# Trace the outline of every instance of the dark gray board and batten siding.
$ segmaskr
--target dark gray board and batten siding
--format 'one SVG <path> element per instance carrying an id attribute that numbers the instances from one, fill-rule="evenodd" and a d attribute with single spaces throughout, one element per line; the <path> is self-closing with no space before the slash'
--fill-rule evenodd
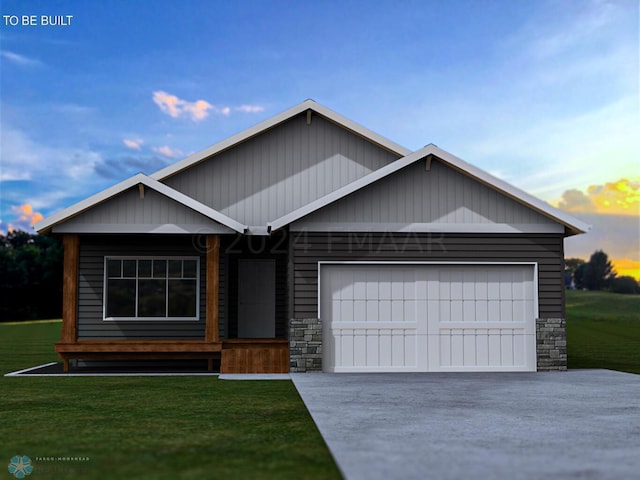
<path id="1" fill-rule="evenodd" d="M 294 298 L 294 318 L 318 318 L 318 261 L 437 261 L 474 262 L 536 262 L 538 266 L 539 318 L 564 318 L 563 236 L 551 234 L 482 234 L 374 233 L 357 232 L 347 233 L 329 233 L 308 232 L 291 234 L 292 249 L 294 262 L 293 270 Z"/>
<path id="2" fill-rule="evenodd" d="M 181 237 L 161 236 L 115 236 L 80 236 L 78 311 L 78 339 L 203 339 L 205 328 L 206 296 L 206 261 L 204 237 L 194 236 Z M 107 321 L 103 320 L 104 270 L 104 256 L 200 256 L 200 304 L 198 321 L 132 321 L 128 320 L 116 321 Z M 219 304 L 221 338 L 224 337 L 225 285 L 224 276 L 226 269 L 224 265 L 224 256 L 221 254 Z"/>

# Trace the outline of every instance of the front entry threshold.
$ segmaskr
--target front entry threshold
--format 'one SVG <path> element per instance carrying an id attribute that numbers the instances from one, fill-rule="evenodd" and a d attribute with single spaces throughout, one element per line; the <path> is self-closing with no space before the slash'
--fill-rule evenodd
<path id="1" fill-rule="evenodd" d="M 289 373 L 289 348 L 287 339 L 229 339 L 222 341 L 221 366 L 221 374 L 272 373 Z"/>

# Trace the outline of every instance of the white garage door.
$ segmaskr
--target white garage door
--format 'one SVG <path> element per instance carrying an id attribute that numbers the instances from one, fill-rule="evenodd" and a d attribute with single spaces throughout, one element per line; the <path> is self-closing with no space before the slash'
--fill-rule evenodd
<path id="1" fill-rule="evenodd" d="M 409 264 L 320 264 L 320 314 L 323 324 L 323 369 L 330 372 L 461 371 L 536 371 L 535 319 L 537 315 L 537 294 L 535 284 L 535 266 L 531 264 L 471 264 L 459 265 Z"/>

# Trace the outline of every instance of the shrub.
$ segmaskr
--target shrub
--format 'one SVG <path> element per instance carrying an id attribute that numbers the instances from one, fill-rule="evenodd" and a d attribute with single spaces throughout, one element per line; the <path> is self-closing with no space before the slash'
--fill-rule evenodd
<path id="1" fill-rule="evenodd" d="M 630 276 L 622 276 L 620 277 L 615 277 L 610 280 L 610 288 L 611 292 L 617 293 L 628 294 L 636 294 L 640 293 L 640 283 Z"/>

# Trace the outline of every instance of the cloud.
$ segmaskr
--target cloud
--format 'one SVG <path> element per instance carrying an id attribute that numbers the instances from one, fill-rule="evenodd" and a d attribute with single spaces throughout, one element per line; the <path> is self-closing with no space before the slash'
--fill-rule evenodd
<path id="1" fill-rule="evenodd" d="M 27 203 L 11 207 L 12 212 L 18 217 L 8 224 L 6 231 L 9 232 L 16 230 L 28 231 L 32 230 L 35 224 L 43 219 L 45 217 L 40 213 L 35 211 L 30 203 Z M 2 228 L 3 233 L 5 232 L 5 228 Z"/>
<path id="2" fill-rule="evenodd" d="M 181 150 L 177 149 L 172 149 L 171 147 L 167 146 L 163 146 L 159 147 L 153 147 L 152 149 L 153 151 L 162 155 L 169 158 L 176 158 L 182 156 L 183 152 Z"/>
<path id="3" fill-rule="evenodd" d="M 197 100 L 193 102 L 186 101 L 164 91 L 155 91 L 153 94 L 153 100 L 163 112 L 174 118 L 189 117 L 194 121 L 199 121 L 204 120 L 208 116 L 210 112 L 225 116 L 229 116 L 233 110 L 234 111 L 245 113 L 258 113 L 264 111 L 264 107 L 257 105 L 244 104 L 236 107 L 214 105 L 204 100 Z"/>
<path id="4" fill-rule="evenodd" d="M 153 100 L 163 112 L 174 118 L 177 118 L 185 116 L 189 117 L 194 121 L 200 121 L 205 119 L 209 114 L 209 110 L 219 111 L 218 109 L 205 100 L 198 100 L 191 102 L 181 99 L 176 96 L 163 91 L 155 91 L 153 94 Z"/>
<path id="5" fill-rule="evenodd" d="M 561 199 L 556 202 L 558 208 L 571 213 L 594 213 L 624 215 L 640 215 L 640 178 L 635 180 L 621 179 L 615 182 L 609 182 L 602 185 L 590 185 L 585 192 L 577 189 L 572 189 L 565 191 L 562 195 Z"/>
<path id="6" fill-rule="evenodd" d="M 574 214 L 577 218 L 593 226 L 588 233 L 569 237 L 564 240 L 566 258 L 574 257 L 588 260 L 596 250 L 603 250 L 616 266 L 620 261 L 623 269 L 625 264 L 622 260 L 627 259 L 632 265 L 640 263 L 640 237 L 638 233 L 640 229 L 640 217 L 628 215 L 582 214 Z"/>
<path id="7" fill-rule="evenodd" d="M 0 165 L 0 182 L 2 182 L 2 195 L 0 199 L 0 212 L 3 222 L 0 228 L 6 230 L 9 225 L 16 229 L 29 230 L 33 222 L 37 221 L 39 215 L 46 215 L 104 188 L 108 185 L 104 178 L 96 175 L 95 168 L 102 160 L 100 153 L 78 144 L 71 146 L 44 145 L 32 136 L 2 121 L 0 125 Z M 29 205 L 31 212 L 24 206 Z"/>
<path id="8" fill-rule="evenodd" d="M 41 144 L 35 141 L 24 132 L 2 122 L 0 126 L 0 142 L 2 146 L 1 155 L 2 170 L 0 174 L 0 181 L 36 181 L 43 179 L 60 185 L 68 188 L 69 182 L 75 182 L 79 184 L 92 175 L 94 165 L 100 161 L 100 155 L 92 150 L 80 147 L 53 147 Z"/>
<path id="9" fill-rule="evenodd" d="M 259 105 L 242 105 L 240 106 L 235 108 L 235 110 L 240 112 L 247 113 L 258 113 L 264 111 L 264 107 Z"/>
<path id="10" fill-rule="evenodd" d="M 551 57 L 555 57 L 582 47 L 586 43 L 593 42 L 597 43 L 599 36 L 608 35 L 607 29 L 616 24 L 619 15 L 625 12 L 612 3 L 597 1 L 588 1 L 583 3 L 583 8 L 575 11 L 572 23 L 564 22 L 561 15 L 547 22 L 549 26 L 548 28 L 540 27 L 539 22 L 531 22 L 525 30 L 525 34 L 530 38 L 529 52 L 531 56 L 543 59 Z"/>
<path id="11" fill-rule="evenodd" d="M 140 151 L 142 147 L 143 142 L 144 143 L 142 139 L 123 139 L 123 142 L 126 147 L 133 150 L 137 150 Z"/>
<path id="12" fill-rule="evenodd" d="M 23 55 L 13 52 L 4 50 L 0 52 L 0 56 L 4 57 L 11 62 L 18 65 L 28 67 L 39 66 L 43 63 L 39 60 L 27 57 Z"/>

